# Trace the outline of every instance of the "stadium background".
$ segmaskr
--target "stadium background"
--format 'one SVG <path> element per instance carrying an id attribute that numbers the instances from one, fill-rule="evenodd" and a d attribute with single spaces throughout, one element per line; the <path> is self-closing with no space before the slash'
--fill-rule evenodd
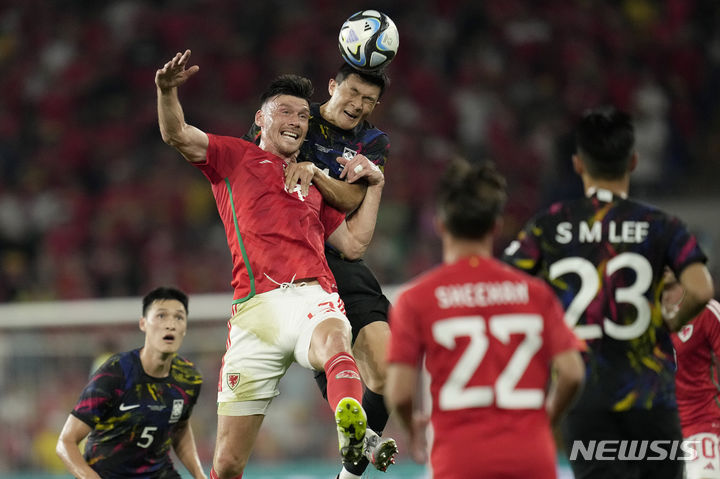
<path id="1" fill-rule="evenodd" d="M 585 108 L 609 102 L 632 112 L 636 120 L 640 166 L 633 177 L 632 195 L 682 216 L 701 240 L 716 281 L 720 278 L 720 192 L 716 184 L 720 161 L 720 5 L 714 0 L 519 1 L 401 0 L 390 2 L 274 1 L 0 0 L 0 476 L 63 472 L 53 452 L 56 437 L 97 356 L 141 345 L 135 322 L 140 313 L 139 297 L 157 284 L 179 285 L 191 294 L 191 328 L 182 353 L 198 362 L 207 380 L 193 421 L 203 461 L 209 465 L 214 441 L 214 384 L 224 343 L 230 264 L 221 226 L 205 179 L 161 141 L 156 122 L 154 71 L 176 52 L 189 48 L 201 70 L 180 92 L 188 121 L 210 132 L 241 136 L 250 124 L 263 86 L 278 73 L 298 72 L 314 80 L 316 101 L 325 100 L 327 81 L 341 61 L 336 45 L 337 30 L 347 16 L 363 8 L 378 8 L 391 16 L 400 30 L 400 51 L 388 70 L 393 80 L 372 121 L 390 134 L 392 145 L 378 227 L 367 258 L 383 285 L 396 286 L 439 261 L 439 245 L 432 228 L 433 180 L 451 157 L 492 158 L 509 180 L 510 197 L 504 231 L 497 243 L 502 248 L 533 212 L 555 200 L 581 194 L 581 185 L 570 169 L 571 124 Z M 283 477 L 332 477 L 337 453 L 328 411 L 307 371 L 295 367 L 289 374 L 265 424 L 253 458 L 253 477 L 269 477 L 276 472 Z M 422 477 L 423 471 L 402 457 L 396 477 Z"/>

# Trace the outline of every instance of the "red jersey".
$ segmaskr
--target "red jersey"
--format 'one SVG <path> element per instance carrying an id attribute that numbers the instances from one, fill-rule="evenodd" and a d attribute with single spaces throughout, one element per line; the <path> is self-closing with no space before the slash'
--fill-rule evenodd
<path id="1" fill-rule="evenodd" d="M 326 204 L 318 190 L 311 185 L 308 196 L 304 197 L 297 191 L 289 192 L 284 189 L 284 160 L 243 139 L 208 134 L 209 144 L 205 162 L 195 164 L 210 181 L 220 217 L 223 223 L 233 262 L 233 276 L 231 284 L 234 289 L 234 304 L 246 301 L 255 295 L 277 288 L 279 284 L 297 279 L 316 278 L 328 293 L 336 290 L 335 281 L 326 261 L 324 251 L 325 240 L 344 221 L 344 215 Z"/>
<path id="2" fill-rule="evenodd" d="M 561 305 L 545 283 L 493 259 L 473 256 L 433 269 L 414 281 L 399 297 L 390 311 L 391 338 L 388 358 L 390 362 L 418 365 L 423 358 L 429 375 L 432 404 L 431 420 L 435 439 L 430 456 L 434 477 L 465 479 L 473 477 L 536 478 L 556 478 L 555 445 L 545 407 L 545 392 L 550 376 L 550 363 L 555 355 L 579 347 L 579 343 L 564 321 Z"/>
<path id="3" fill-rule="evenodd" d="M 720 435 L 720 389 L 718 381 L 717 361 L 720 356 L 720 303 L 712 299 L 700 314 L 677 333 L 672 333 L 672 340 L 676 353 L 677 368 L 675 381 L 677 402 L 684 438 L 704 431 Z"/>

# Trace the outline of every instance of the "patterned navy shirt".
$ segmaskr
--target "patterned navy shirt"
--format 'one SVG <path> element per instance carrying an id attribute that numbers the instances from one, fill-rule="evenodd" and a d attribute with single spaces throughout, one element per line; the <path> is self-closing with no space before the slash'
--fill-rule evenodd
<path id="1" fill-rule="evenodd" d="M 139 356 L 140 348 L 130 351 L 113 355 L 93 374 L 71 414 L 90 426 L 92 430 L 88 437 L 84 455 L 88 464 L 104 478 L 179 478 L 170 457 L 173 430 L 178 423 L 189 419 L 200 392 L 202 381 L 201 375 L 192 363 L 179 356 L 173 358 L 169 377 L 157 378 L 147 375 L 143 369 Z"/>
<path id="2" fill-rule="evenodd" d="M 566 322 L 573 327 L 577 336 L 587 341 L 588 349 L 584 354 L 587 367 L 585 388 L 574 409 L 598 409 L 620 411 L 632 409 L 675 408 L 674 359 L 670 334 L 662 318 L 660 303 L 664 267 L 669 266 L 678 276 L 688 264 L 707 261 L 696 240 L 679 220 L 653 207 L 614 195 L 608 190 L 597 190 L 589 197 L 555 204 L 531 220 L 505 251 L 504 261 L 527 272 L 544 278 L 552 287 L 564 306 Z"/>

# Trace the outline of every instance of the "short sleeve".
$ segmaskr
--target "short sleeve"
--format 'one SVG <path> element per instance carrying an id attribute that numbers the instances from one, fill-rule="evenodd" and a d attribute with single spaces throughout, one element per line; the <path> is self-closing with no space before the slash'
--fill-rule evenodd
<path id="1" fill-rule="evenodd" d="M 425 352 L 425 347 L 421 330 L 421 319 L 415 310 L 411 298 L 414 290 L 408 290 L 399 296 L 394 305 L 390 308 L 389 315 L 389 321 L 391 333 L 388 351 L 388 362 L 393 363 L 404 363 L 415 367 L 421 360 Z"/>
<path id="2" fill-rule="evenodd" d="M 120 355 L 115 355 L 98 368 L 92 376 L 89 382 L 83 390 L 71 414 L 93 428 L 112 410 L 118 398 L 115 392 L 124 390 L 124 374 L 120 365 Z"/>
<path id="3" fill-rule="evenodd" d="M 710 346 L 716 357 L 720 357 L 720 303 L 714 299 L 709 301 L 706 307 L 701 314 L 696 323 L 700 320 L 700 323 L 705 336 Z"/>
<path id="4" fill-rule="evenodd" d="M 387 134 L 379 130 L 370 130 L 378 134 L 375 136 L 370 138 L 368 142 L 364 145 L 363 150 L 359 152 L 364 155 L 373 163 L 379 167 L 383 172 L 389 156 L 390 148 L 390 143 Z"/>
<path id="5" fill-rule="evenodd" d="M 504 251 L 502 261 L 523 271 L 534 276 L 538 271 L 542 257 L 541 240 L 542 229 L 538 225 L 539 217 L 536 217 L 527 223 L 516 239 L 512 241 Z"/>
<path id="6" fill-rule="evenodd" d="M 707 263 L 707 258 L 701 249 L 695 236 L 690 233 L 682 222 L 676 218 L 670 218 L 667 229 L 670 233 L 670 238 L 669 245 L 667 250 L 668 254 L 667 263 L 678 277 L 683 270 L 690 264 L 699 262 L 702 263 Z"/>
<path id="7" fill-rule="evenodd" d="M 246 153 L 249 147 L 255 147 L 251 142 L 238 138 L 208 134 L 209 143 L 206 155 L 206 161 L 192 164 L 201 170 L 211 183 L 217 183 L 230 176 L 231 172 L 236 168 L 242 165 Z"/>
<path id="8" fill-rule="evenodd" d="M 320 219 L 324 228 L 324 239 L 327 240 L 330 235 L 340 226 L 345 219 L 345 214 L 334 208 L 324 201 L 323 201 L 321 206 L 320 215 Z"/>

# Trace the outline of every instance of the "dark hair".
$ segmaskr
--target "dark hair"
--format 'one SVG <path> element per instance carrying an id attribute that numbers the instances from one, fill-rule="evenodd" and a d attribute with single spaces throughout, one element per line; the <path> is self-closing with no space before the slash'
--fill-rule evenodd
<path id="1" fill-rule="evenodd" d="M 449 233 L 458 238 L 469 239 L 480 239 L 490 233 L 502 212 L 507 198 L 505 178 L 497 171 L 492 163 L 471 164 L 466 161 L 458 159 L 452 162 L 443 175 L 438 186 L 437 201 L 437 209 L 439 218 Z"/>
<path id="2" fill-rule="evenodd" d="M 366 82 L 379 87 L 380 91 L 378 98 L 381 98 L 386 88 L 390 83 L 390 78 L 384 70 L 380 70 L 375 72 L 364 72 L 356 69 L 344 62 L 338 70 L 335 77 L 335 81 L 339 84 L 343 82 L 348 77 L 353 74 L 357 75 Z"/>
<path id="3" fill-rule="evenodd" d="M 594 178 L 608 180 L 619 179 L 627 173 L 634 150 L 635 137 L 632 119 L 630 115 L 613 107 L 604 107 L 590 110 L 585 113 L 577 125 L 575 134 L 578 154 L 583 160 L 589 174 Z"/>
<path id="4" fill-rule="evenodd" d="M 263 105 L 270 99 L 279 95 L 288 95 L 297 97 L 306 100 L 309 104 L 314 91 L 312 82 L 307 78 L 292 74 L 286 74 L 278 77 L 270 83 L 269 87 L 261 94 L 261 105 Z"/>
<path id="5" fill-rule="evenodd" d="M 159 287 L 154 289 L 144 296 L 143 301 L 142 314 L 144 318 L 148 310 L 153 303 L 153 302 L 161 300 L 176 300 L 183 304 L 186 313 L 189 313 L 188 302 L 188 296 L 183 292 L 178 289 L 170 287 Z"/>

